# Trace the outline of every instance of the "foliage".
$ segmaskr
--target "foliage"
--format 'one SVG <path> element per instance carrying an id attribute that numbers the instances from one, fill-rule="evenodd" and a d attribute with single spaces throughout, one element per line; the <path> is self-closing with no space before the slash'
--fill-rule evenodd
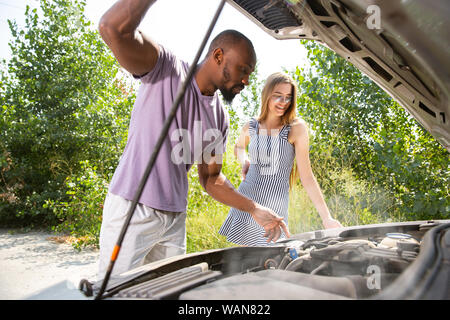
<path id="1" fill-rule="evenodd" d="M 47 225 L 59 232 L 70 233 L 77 238 L 76 247 L 98 243 L 103 201 L 111 178 L 126 142 L 129 117 L 135 98 L 135 88 L 127 82 L 112 54 L 83 15 L 85 2 L 81 0 L 41 0 L 39 9 L 26 9 L 26 27 L 21 31 L 15 22 L 9 22 L 14 40 L 10 43 L 12 59 L 0 65 L 0 219 L 2 225 L 38 226 Z M 412 118 L 373 82 L 333 52 L 316 44 L 304 41 L 308 54 L 310 68 L 290 72 L 299 85 L 298 112 L 309 124 L 311 132 L 310 156 L 313 169 L 332 214 L 345 225 L 363 224 L 405 220 L 449 218 L 448 189 L 449 182 L 448 153 Z M 218 232 L 230 208 L 212 199 L 201 186 L 195 166 L 188 172 L 189 188 L 187 215 L 187 252 L 231 246 Z M 257 114 L 263 82 L 259 79 L 257 70 L 250 76 L 250 84 L 233 105 L 227 105 L 231 123 L 226 156 L 221 170 L 236 189 L 241 182 L 240 167 L 233 154 L 233 146 L 243 124 Z M 299 182 L 291 191 L 289 224 L 292 234 L 322 228 L 320 217 Z"/>
<path id="2" fill-rule="evenodd" d="M 0 207 L 2 214 L 0 219 L 3 223 L 44 224 L 53 225 L 59 221 L 44 204 L 46 200 L 57 201 L 68 201 L 65 179 L 69 176 L 76 176 L 84 168 L 79 164 L 87 160 L 95 163 L 99 170 L 106 175 L 114 169 L 126 138 L 126 129 L 134 95 L 129 85 L 119 77 L 119 66 L 99 36 L 83 15 L 85 2 L 76 0 L 40 1 L 40 9 L 26 9 L 25 29 L 20 30 L 14 21 L 8 21 L 13 38 L 10 44 L 12 56 L 1 75 L 0 118 L 1 123 L 0 141 L 2 176 L 0 183 L 1 202 Z"/>
<path id="3" fill-rule="evenodd" d="M 230 208 L 216 201 L 208 195 L 201 185 L 198 178 L 198 172 L 195 164 L 188 173 L 189 185 L 189 189 L 186 226 L 187 232 L 187 253 L 195 252 L 207 249 L 213 249 L 232 246 L 234 245 L 226 241 L 226 238 L 218 234 L 219 229 L 226 217 Z M 240 166 L 233 154 L 234 141 L 229 140 L 227 146 L 227 151 L 225 154 L 222 168 L 222 172 L 229 181 L 233 185 L 237 188 L 241 181 L 240 170 Z"/>
<path id="4" fill-rule="evenodd" d="M 399 220 L 390 215 L 393 204 L 393 200 L 388 193 L 370 180 L 365 180 L 358 178 L 350 164 L 347 160 L 349 156 L 342 153 L 337 155 L 332 155 L 335 143 L 331 140 L 327 148 L 322 148 L 320 154 L 313 152 L 311 156 L 311 163 L 314 174 L 318 181 L 329 209 L 333 217 L 340 221 L 343 226 L 379 223 Z M 304 232 L 323 228 L 321 221 L 316 209 L 302 186 L 299 182 L 291 191 L 289 209 L 289 224 L 291 232 L 296 233 Z"/>
<path id="5" fill-rule="evenodd" d="M 312 156 L 321 159 L 333 141 L 332 156 L 338 158 L 344 156 L 359 179 L 370 181 L 387 192 L 394 202 L 389 214 L 398 219 L 410 220 L 421 219 L 436 219 L 448 217 L 448 179 L 449 175 L 448 160 L 448 152 L 392 99 L 374 83 L 346 61 L 330 50 L 313 42 L 303 41 L 308 51 L 308 57 L 311 68 L 307 70 L 297 68 L 293 76 L 298 81 L 301 92 L 298 103 L 300 115 L 310 124 L 314 140 L 311 149 Z"/>
<path id="6" fill-rule="evenodd" d="M 57 225 L 52 228 L 55 231 L 65 233 L 70 232 L 70 234 L 75 236 L 76 240 L 73 244 L 77 249 L 87 245 L 97 245 L 100 232 L 102 217 L 103 203 L 107 193 L 109 179 L 99 175 L 96 167 L 91 165 L 88 161 L 81 161 L 81 170 L 74 176 L 68 176 L 65 182 L 67 189 L 66 194 L 69 196 L 67 201 L 61 201 L 47 200 L 43 207 L 51 209 L 59 221 Z"/>

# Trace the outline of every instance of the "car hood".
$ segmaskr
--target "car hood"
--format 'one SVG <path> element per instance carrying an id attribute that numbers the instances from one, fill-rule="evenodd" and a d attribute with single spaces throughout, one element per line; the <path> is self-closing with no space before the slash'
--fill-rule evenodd
<path id="1" fill-rule="evenodd" d="M 450 220 L 436 220 L 389 223 L 321 230 L 299 234 L 266 247 L 235 247 L 211 250 L 177 256 L 147 264 L 122 274 L 108 283 L 105 298 L 120 299 L 145 299 L 156 300 L 165 299 L 186 300 L 287 299 L 449 299 L 448 282 L 450 270 L 445 263 L 450 253 Z M 89 290 L 80 286 L 87 297 L 97 293 L 103 281 L 91 284 Z"/>
<path id="2" fill-rule="evenodd" d="M 246 16 L 275 39 L 306 39 L 315 40 L 331 49 L 352 64 L 376 83 L 389 94 L 412 115 L 415 119 L 450 152 L 450 18 L 450 7 L 447 0 L 428 1 L 424 0 L 404 1 L 376 0 L 230 0 L 227 2 Z"/>
<path id="3" fill-rule="evenodd" d="M 176 256 L 144 265 L 111 278 L 102 299 L 194 300 L 251 300 L 348 299 L 450 299 L 449 287 L 450 269 L 446 262 L 450 257 L 450 220 L 387 223 L 320 230 L 298 234 L 266 247 L 234 247 L 211 250 Z M 61 299 L 93 299 L 98 293 L 103 281 L 91 283 L 84 278 L 76 289 L 66 281 L 55 285 L 27 298 L 32 300 Z"/>

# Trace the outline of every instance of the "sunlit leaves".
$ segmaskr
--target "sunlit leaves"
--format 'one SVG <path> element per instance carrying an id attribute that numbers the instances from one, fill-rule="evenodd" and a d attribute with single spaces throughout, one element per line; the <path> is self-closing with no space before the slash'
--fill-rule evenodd
<path id="1" fill-rule="evenodd" d="M 301 94 L 298 102 L 299 112 L 309 123 L 314 134 L 313 154 L 320 155 L 322 149 L 327 150 L 332 140 L 335 155 L 345 156 L 347 161 L 361 178 L 375 182 L 390 193 L 397 202 L 390 212 L 405 219 L 448 218 L 449 196 L 448 188 L 449 182 L 449 171 L 448 152 L 433 139 L 411 116 L 365 75 L 361 74 L 356 68 L 330 50 L 312 42 L 302 41 L 308 51 L 308 57 L 311 67 L 307 70 L 297 69 L 293 76 L 298 81 Z"/>
<path id="2" fill-rule="evenodd" d="M 84 16 L 85 1 L 72 0 L 42 0 L 38 9 L 26 9 L 25 27 L 21 30 L 13 20 L 9 22 L 13 39 L 10 43 L 12 57 L 4 67 L 1 80 L 2 129 L 0 133 L 1 147 L 9 153 L 13 162 L 0 183 L 0 193 L 10 189 L 16 176 L 20 176 L 24 182 L 24 187 L 13 191 L 20 200 L 19 205 L 4 204 L 2 214 L 18 215 L 34 222 L 35 214 L 45 212 L 41 207 L 45 200 L 63 201 L 67 195 L 65 181 L 68 176 L 77 175 L 82 168 L 80 164 L 88 160 L 97 164 L 99 175 L 110 176 L 126 141 L 126 134 L 130 110 L 134 99 L 134 90 L 119 73 L 119 66 L 91 23 Z M 52 223 L 54 217 L 49 214 L 36 220 Z"/>

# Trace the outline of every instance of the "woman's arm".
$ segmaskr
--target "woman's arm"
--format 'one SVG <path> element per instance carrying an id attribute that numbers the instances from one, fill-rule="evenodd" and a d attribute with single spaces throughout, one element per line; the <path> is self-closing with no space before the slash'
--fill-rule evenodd
<path id="1" fill-rule="evenodd" d="M 307 193 L 313 203 L 321 218 L 323 224 L 326 229 L 330 228 L 343 227 L 337 220 L 333 219 L 326 204 L 320 187 L 312 171 L 309 155 L 309 138 L 307 124 L 302 120 L 296 119 L 291 127 L 291 131 L 289 137 L 290 142 L 294 144 L 295 150 L 295 154 L 301 182 Z"/>
<path id="2" fill-rule="evenodd" d="M 248 158 L 246 150 L 247 146 L 248 145 L 250 140 L 249 131 L 249 123 L 246 123 L 243 127 L 240 135 L 234 147 L 234 153 L 242 168 L 242 172 L 243 178 L 244 180 L 249 168 L 250 162 Z"/>

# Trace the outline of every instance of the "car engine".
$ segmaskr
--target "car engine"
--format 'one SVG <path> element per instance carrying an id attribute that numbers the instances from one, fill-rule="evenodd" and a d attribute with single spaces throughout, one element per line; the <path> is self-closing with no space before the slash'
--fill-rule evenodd
<path id="1" fill-rule="evenodd" d="M 135 269 L 110 283 L 104 297 L 114 299 L 125 299 L 236 300 L 254 300 L 343 299 L 414 299 L 429 298 L 450 299 L 450 274 L 448 266 L 443 261 L 450 259 L 450 223 L 429 222 L 425 222 L 385 224 L 350 228 L 338 232 L 332 229 L 300 234 L 267 247 L 235 247 L 213 250 L 171 258 Z M 94 293 L 99 284 L 93 286 Z"/>

